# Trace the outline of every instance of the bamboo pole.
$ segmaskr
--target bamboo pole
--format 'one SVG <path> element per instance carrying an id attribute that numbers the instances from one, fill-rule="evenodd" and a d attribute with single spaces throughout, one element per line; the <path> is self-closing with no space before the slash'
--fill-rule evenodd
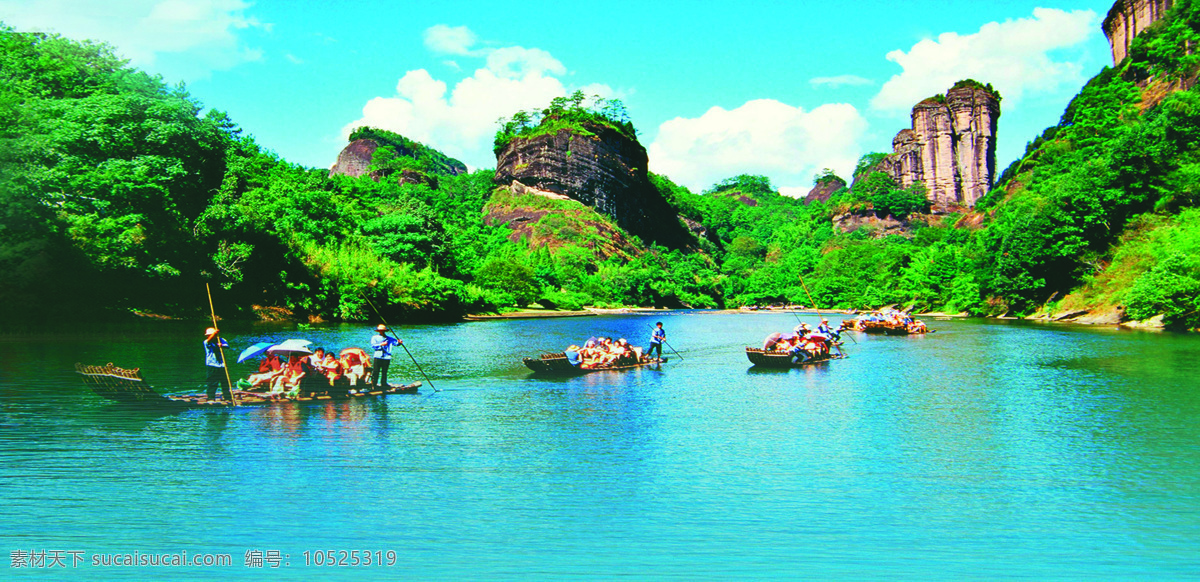
<path id="1" fill-rule="evenodd" d="M 423 370 L 419 363 L 408 349 L 402 342 L 391 328 L 382 315 L 375 307 L 366 295 L 360 291 L 360 295 L 377 315 L 393 337 L 409 356 L 412 361 L 425 380 L 435 392 L 440 392 L 440 389 L 436 388 Z"/>
<path id="2" fill-rule="evenodd" d="M 221 344 L 221 338 L 218 330 L 218 332 L 215 338 L 217 347 L 221 357 L 222 363 L 230 393 L 232 403 L 235 407 L 239 405 L 235 394 L 233 388 L 226 358 L 225 358 Z M 210 285 L 206 281 L 206 290 L 208 297 L 212 319 L 214 329 L 218 329 L 214 306 L 212 298 Z"/>

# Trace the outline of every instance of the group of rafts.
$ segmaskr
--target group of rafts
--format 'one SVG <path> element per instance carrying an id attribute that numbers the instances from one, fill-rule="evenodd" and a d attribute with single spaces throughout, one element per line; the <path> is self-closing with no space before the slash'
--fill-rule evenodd
<path id="1" fill-rule="evenodd" d="M 259 405 L 289 402 L 317 402 L 331 400 L 370 398 L 390 394 L 414 394 L 421 385 L 420 381 L 405 385 L 372 386 L 372 359 L 363 348 L 351 347 L 339 350 L 310 349 L 310 340 L 290 339 L 277 344 L 273 342 L 256 343 L 242 352 L 237 361 L 241 363 L 261 356 L 257 372 L 236 381 L 233 393 L 235 402 L 209 401 L 202 392 L 161 394 L 144 380 L 139 369 L 123 369 L 109 364 L 105 366 L 88 366 L 77 364 L 76 369 L 83 379 L 98 395 L 111 400 L 132 404 L 175 407 L 220 407 L 232 405 Z"/>
<path id="2" fill-rule="evenodd" d="M 746 347 L 747 358 L 756 366 L 775 367 L 799 367 L 847 357 L 842 350 L 841 333 L 848 330 L 866 333 L 880 333 L 890 335 L 911 335 L 927 333 L 931 331 L 923 321 L 913 319 L 909 313 L 893 309 L 885 309 L 862 314 L 852 320 L 843 320 L 837 329 L 830 328 L 828 320 L 823 318 L 817 330 L 812 330 L 807 323 L 801 323 L 790 333 L 773 333 L 765 339 L 762 348 Z"/>
<path id="3" fill-rule="evenodd" d="M 867 333 L 885 333 L 891 335 L 923 334 L 930 331 L 924 322 L 913 319 L 909 313 L 891 309 L 887 309 L 863 314 L 852 320 L 843 320 L 837 329 L 830 328 L 828 319 L 822 318 L 816 330 L 803 322 L 788 333 L 773 333 L 765 339 L 761 348 L 745 347 L 747 357 L 755 366 L 774 367 L 800 367 L 848 357 L 842 350 L 841 333 L 849 330 Z M 581 347 L 573 344 L 560 353 L 543 354 L 538 358 L 524 358 L 524 364 L 537 373 L 576 374 L 604 370 L 626 369 L 661 363 L 667 360 L 645 356 L 640 348 L 631 346 L 623 339 L 615 340 L 592 337 Z"/>
<path id="4" fill-rule="evenodd" d="M 421 382 L 400 386 L 371 387 L 372 362 L 365 350 L 355 347 L 342 349 L 337 356 L 320 348 L 309 350 L 310 341 L 293 339 L 277 344 L 257 343 L 240 353 L 238 363 L 263 355 L 257 372 L 237 381 L 236 399 L 242 404 L 264 404 L 289 401 L 305 402 L 343 398 L 363 398 L 396 393 L 415 393 Z M 910 314 L 892 309 L 864 313 L 851 321 L 843 320 L 835 331 L 823 317 L 816 331 L 803 322 L 789 333 L 773 333 L 764 340 L 762 348 L 745 347 L 747 357 L 756 367 L 799 367 L 847 357 L 841 348 L 840 334 L 846 330 L 893 335 L 923 334 L 930 331 L 924 322 L 912 318 Z M 634 368 L 666 362 L 666 358 L 654 358 L 644 354 L 642 348 L 629 345 L 626 340 L 592 337 L 581 346 L 572 345 L 562 352 L 524 360 L 525 365 L 535 372 L 565 374 Z M 141 379 L 140 371 L 109 366 L 77 366 L 77 370 L 99 395 L 110 399 L 129 402 L 198 405 L 211 404 L 200 394 L 161 395 Z"/>

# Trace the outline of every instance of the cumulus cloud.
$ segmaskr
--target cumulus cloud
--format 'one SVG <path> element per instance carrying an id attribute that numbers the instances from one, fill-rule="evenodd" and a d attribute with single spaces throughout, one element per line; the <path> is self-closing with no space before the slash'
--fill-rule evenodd
<path id="1" fill-rule="evenodd" d="M 663 123 L 654 142 L 648 147 L 651 169 L 695 190 L 702 190 L 727 177 L 745 173 L 767 175 L 785 194 L 796 195 L 806 193 L 816 173 L 828 166 L 844 176 L 852 170 L 861 152 L 859 142 L 867 128 L 867 122 L 854 107 L 848 104 L 826 104 L 809 111 L 769 99 L 752 100 L 733 110 L 714 107 L 698 118 L 676 118 Z"/>
<path id="2" fill-rule="evenodd" d="M 519 110 L 545 107 L 553 98 L 567 95 L 567 88 L 558 77 L 567 74 L 564 65 L 544 50 L 519 47 L 507 47 L 489 51 L 485 65 L 449 89 L 448 83 L 436 79 L 425 69 L 409 71 L 397 82 L 396 95 L 371 99 L 364 107 L 362 117 L 344 126 L 342 134 L 347 137 L 356 127 L 370 126 L 393 131 L 436 148 L 474 167 L 489 167 L 495 164 L 492 142 L 499 118 L 509 116 Z M 589 92 L 611 97 L 613 91 L 604 85 L 592 85 L 587 88 Z"/>
<path id="3" fill-rule="evenodd" d="M 871 80 L 859 76 L 846 74 L 838 76 L 828 77 L 817 77 L 810 79 L 809 83 L 815 87 L 827 86 L 831 88 L 838 88 L 844 86 L 858 86 L 875 84 Z"/>
<path id="4" fill-rule="evenodd" d="M 427 48 L 436 53 L 443 54 L 468 56 L 474 54 L 471 50 L 477 39 L 475 34 L 466 26 L 451 27 L 444 24 L 438 24 L 427 29 L 424 33 L 424 43 Z"/>
<path id="5" fill-rule="evenodd" d="M 114 0 L 103 2 L 88 0 L 0 0 L 0 18 L 18 30 L 58 33 L 71 38 L 100 40 L 111 44 L 135 66 L 152 69 L 160 57 L 172 54 L 186 54 L 192 72 L 202 76 L 213 70 L 230 68 L 240 63 L 261 59 L 262 51 L 246 46 L 238 34 L 249 28 L 270 28 L 246 13 L 252 5 L 242 0 Z"/>
<path id="6" fill-rule="evenodd" d="M 1020 100 L 1025 93 L 1054 92 L 1065 87 L 1077 87 L 1082 81 L 1082 70 L 1078 63 L 1054 58 L 1052 52 L 1081 44 L 1099 31 L 1099 18 L 1095 12 L 1088 10 L 1065 11 L 1056 9 L 1035 8 L 1031 17 L 984 24 L 977 33 L 962 35 L 950 32 L 916 43 L 909 51 L 897 50 L 888 53 L 886 58 L 900 65 L 903 71 L 886 82 L 872 101 L 872 107 L 883 110 L 906 110 L 918 101 L 946 90 L 956 81 L 967 78 L 993 84 L 1004 96 L 1007 104 Z"/>

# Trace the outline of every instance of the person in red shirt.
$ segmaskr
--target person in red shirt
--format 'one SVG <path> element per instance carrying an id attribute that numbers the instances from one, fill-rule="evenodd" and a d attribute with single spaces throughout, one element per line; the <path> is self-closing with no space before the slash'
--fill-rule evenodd
<path id="1" fill-rule="evenodd" d="M 252 388 L 258 387 L 264 384 L 270 385 L 272 380 L 282 373 L 283 369 L 282 363 L 277 354 L 269 354 L 261 360 L 257 374 L 250 375 L 248 379 Z"/>

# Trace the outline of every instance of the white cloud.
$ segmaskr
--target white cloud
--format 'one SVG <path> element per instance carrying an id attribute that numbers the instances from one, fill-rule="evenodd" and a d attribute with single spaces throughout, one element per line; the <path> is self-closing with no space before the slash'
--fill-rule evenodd
<path id="1" fill-rule="evenodd" d="M 506 47 L 489 52 L 486 65 L 458 83 L 448 93 L 448 83 L 436 79 L 425 69 L 409 71 L 398 82 L 395 96 L 373 98 L 364 106 L 362 117 L 344 126 L 342 132 L 345 137 L 354 129 L 365 125 L 393 131 L 431 146 L 474 167 L 489 167 L 495 164 L 492 144 L 498 118 L 510 116 L 519 110 L 545 107 L 554 98 L 568 94 L 567 88 L 558 77 L 566 73 L 565 67 L 544 50 L 519 47 Z M 589 85 L 587 91 L 610 97 L 614 92 L 604 85 Z"/>
<path id="2" fill-rule="evenodd" d="M 1099 31 L 1099 17 L 1091 10 L 1064 11 L 1055 9 L 1035 8 L 1031 17 L 984 24 L 977 33 L 965 35 L 950 32 L 915 43 L 907 53 L 898 49 L 887 54 L 887 59 L 900 65 L 904 71 L 886 82 L 871 103 L 873 108 L 885 110 L 907 110 L 923 99 L 946 90 L 956 81 L 971 78 L 994 85 L 1006 99 L 1006 105 L 1019 100 L 1026 93 L 1051 93 L 1066 87 L 1078 87 L 1082 81 L 1082 66 L 1068 60 L 1055 60 L 1050 53 L 1058 50 L 1078 46 Z"/>
<path id="3" fill-rule="evenodd" d="M 565 75 L 566 70 L 562 63 L 555 59 L 546 51 L 539 49 L 528 49 L 517 46 L 497 49 L 487 55 L 486 69 L 499 77 L 507 79 L 516 79 L 531 76 L 540 76 L 548 73 L 556 75 Z"/>
<path id="4" fill-rule="evenodd" d="M 439 24 L 424 30 L 424 43 L 427 48 L 436 53 L 468 56 L 473 54 L 470 47 L 474 45 L 477 39 L 475 34 L 466 26 L 451 27 L 444 24 Z"/>
<path id="5" fill-rule="evenodd" d="M 715 106 L 696 119 L 676 118 L 663 123 L 654 142 L 648 147 L 651 169 L 695 190 L 704 190 L 722 179 L 744 173 L 767 175 L 782 190 L 793 194 L 807 192 L 816 173 L 828 166 L 844 176 L 852 170 L 861 152 L 860 140 L 867 128 L 867 122 L 852 105 L 844 104 L 826 104 L 809 111 L 773 100 L 763 99 L 750 101 L 731 111 Z"/>
<path id="6" fill-rule="evenodd" d="M 135 66 L 152 69 L 160 57 L 171 54 L 186 54 L 191 72 L 203 76 L 212 70 L 227 69 L 244 62 L 262 59 L 262 51 L 247 47 L 239 37 L 239 32 L 252 28 L 269 28 L 247 13 L 251 5 L 243 0 L 125 0 L 102 2 L 91 0 L 0 0 L 0 20 L 21 31 L 55 32 L 76 40 L 91 39 L 110 43 Z"/>
<path id="7" fill-rule="evenodd" d="M 844 86 L 858 86 L 875 84 L 871 80 L 859 76 L 846 74 L 832 77 L 818 77 L 810 79 L 809 83 L 814 87 L 825 86 L 833 88 L 838 88 Z"/>

